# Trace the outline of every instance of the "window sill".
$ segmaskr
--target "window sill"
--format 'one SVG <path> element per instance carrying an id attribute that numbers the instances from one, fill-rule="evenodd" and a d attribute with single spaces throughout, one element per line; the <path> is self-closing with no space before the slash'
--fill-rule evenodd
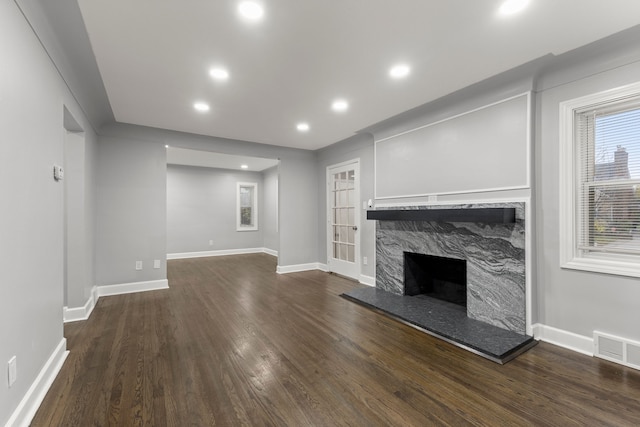
<path id="1" fill-rule="evenodd" d="M 632 260 L 631 258 L 623 260 L 617 259 L 608 259 L 604 257 L 576 257 L 569 261 L 561 264 L 561 268 L 601 273 L 620 276 L 635 277 L 640 277 L 640 260 L 636 258 Z"/>

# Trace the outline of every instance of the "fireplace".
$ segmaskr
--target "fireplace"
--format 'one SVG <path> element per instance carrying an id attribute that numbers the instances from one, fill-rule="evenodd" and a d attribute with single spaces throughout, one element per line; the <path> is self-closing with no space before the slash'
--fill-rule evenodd
<path id="1" fill-rule="evenodd" d="M 345 293 L 344 297 L 386 313 L 399 320 L 499 363 L 504 363 L 535 345 L 536 341 L 526 334 L 526 306 L 525 205 L 521 202 L 434 206 L 417 206 L 369 211 L 368 218 L 376 220 L 376 287 L 357 288 Z"/>
<path id="2" fill-rule="evenodd" d="M 413 296 L 423 296 L 438 299 L 467 308 L 467 283 L 466 260 L 404 251 L 404 295 Z"/>
<path id="3" fill-rule="evenodd" d="M 526 300 L 525 251 L 525 231 L 524 202 L 487 204 L 407 207 L 403 209 L 384 210 L 380 208 L 376 213 L 379 217 L 376 222 L 376 288 L 402 296 L 410 295 L 416 291 L 409 285 L 409 294 L 405 289 L 405 253 L 425 254 L 440 258 L 463 260 L 466 266 L 466 292 L 455 292 L 466 295 L 466 314 L 470 318 L 522 334 L 526 332 L 525 305 Z M 420 272 L 410 273 L 420 277 L 428 274 Z M 443 277 L 438 277 L 435 282 L 439 287 Z M 479 212 L 484 213 L 486 209 L 489 213 L 476 218 Z M 450 216 L 453 220 L 447 221 Z"/>
<path id="4" fill-rule="evenodd" d="M 354 289 L 344 294 L 345 298 L 376 309 L 412 326 L 499 363 L 504 363 L 535 345 L 536 341 L 526 334 L 526 306 L 525 207 L 523 202 L 435 206 L 417 206 L 369 211 L 368 218 L 376 220 L 376 286 Z"/>

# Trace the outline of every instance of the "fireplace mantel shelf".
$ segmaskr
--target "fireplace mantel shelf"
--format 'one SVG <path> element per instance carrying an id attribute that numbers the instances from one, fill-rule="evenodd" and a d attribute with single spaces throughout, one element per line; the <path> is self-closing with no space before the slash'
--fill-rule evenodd
<path id="1" fill-rule="evenodd" d="M 367 220 L 392 221 L 418 221 L 484 223 L 504 224 L 515 223 L 515 208 L 435 208 L 433 209 L 408 209 L 388 210 L 384 209 L 367 211 Z"/>

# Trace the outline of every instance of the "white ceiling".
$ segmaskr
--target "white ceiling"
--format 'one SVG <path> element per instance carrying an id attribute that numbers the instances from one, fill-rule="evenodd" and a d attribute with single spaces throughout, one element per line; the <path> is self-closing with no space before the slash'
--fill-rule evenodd
<path id="1" fill-rule="evenodd" d="M 278 165 L 279 160 L 273 159 L 233 155 L 172 147 L 167 147 L 167 163 L 170 164 L 194 166 L 225 169 L 241 170 L 259 172 Z M 246 168 L 241 167 L 246 164 Z"/>
<path id="2" fill-rule="evenodd" d="M 522 13 L 505 18 L 497 13 L 502 0 L 261 0 L 266 12 L 263 21 L 249 24 L 238 17 L 236 0 L 79 0 L 79 4 L 115 118 L 120 122 L 305 149 L 317 149 L 345 139 L 361 129 L 489 77 L 550 53 L 560 54 L 640 23 L 640 0 L 532 0 Z M 388 78 L 388 69 L 398 61 L 411 65 L 411 74 L 401 81 Z M 207 73 L 212 66 L 225 66 L 231 76 L 225 83 L 212 80 Z M 342 114 L 330 111 L 331 102 L 339 96 L 349 101 L 350 109 Z M 207 101 L 211 106 L 209 113 L 198 113 L 192 108 L 195 101 Z M 297 122 L 307 121 L 312 129 L 304 134 L 296 130 Z"/>

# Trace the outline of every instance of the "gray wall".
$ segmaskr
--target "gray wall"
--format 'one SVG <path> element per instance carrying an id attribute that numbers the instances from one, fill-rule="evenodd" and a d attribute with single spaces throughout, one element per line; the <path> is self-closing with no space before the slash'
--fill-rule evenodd
<path id="1" fill-rule="evenodd" d="M 376 199 L 390 199 L 412 195 L 428 195 L 482 192 L 492 189 L 529 188 L 529 146 L 530 100 L 526 93 L 435 123 L 431 123 L 386 139 L 376 139 Z"/>
<path id="2" fill-rule="evenodd" d="M 538 98 L 535 178 L 538 191 L 538 202 L 536 211 L 538 256 L 538 321 L 542 324 L 588 337 L 596 330 L 635 340 L 640 340 L 640 279 L 619 276 L 562 269 L 559 265 L 559 103 L 571 99 L 640 81 L 640 31 L 637 29 L 599 42 L 592 46 L 570 53 L 541 80 Z"/>
<path id="3" fill-rule="evenodd" d="M 114 122 L 114 118 L 90 43 L 77 0 L 58 0 L 54 1 L 40 0 L 14 0 L 24 12 L 49 56 L 64 79 L 75 100 L 81 105 L 84 116 L 94 129 L 98 129 L 106 123 Z"/>
<path id="4" fill-rule="evenodd" d="M 317 262 L 317 171 L 316 154 L 310 151 L 271 146 L 249 142 L 216 138 L 123 124 L 114 124 L 101 129 L 99 142 L 98 205 L 98 219 L 97 278 L 98 284 L 120 283 L 140 280 L 153 280 L 157 277 L 144 274 L 132 276 L 128 271 L 134 256 L 142 256 L 130 252 L 135 247 L 147 249 L 147 254 L 166 253 L 166 161 L 165 144 L 180 148 L 275 159 L 280 159 L 279 172 L 279 248 L 278 265 L 284 267 Z M 117 171 L 130 179 L 117 178 L 113 180 L 107 179 L 117 164 Z M 132 185 L 140 185 L 148 195 L 132 193 Z M 140 202 L 146 197 L 151 198 L 150 203 Z M 110 213 L 102 209 L 115 211 Z"/>
<path id="5" fill-rule="evenodd" d="M 63 183 L 53 181 L 53 164 L 63 165 L 64 136 L 63 113 L 65 104 L 84 128 L 88 140 L 95 140 L 95 133 L 16 4 L 11 1 L 0 2 L 0 56 L 2 78 L 0 82 L 0 126 L 3 132 L 0 147 L 0 158 L 4 160 L 0 173 L 0 191 L 3 208 L 0 212 L 0 257 L 2 264 L 0 271 L 0 301 L 4 302 L 0 315 L 0 366 L 0 425 L 4 425 L 15 410 L 58 345 L 63 343 L 62 309 L 63 305 L 64 225 Z M 17 381 L 10 389 L 7 384 L 7 363 L 13 355 L 17 356 Z"/>
<path id="6" fill-rule="evenodd" d="M 99 286 L 166 279 L 166 151 L 164 144 L 132 138 L 100 136 L 98 143 L 98 157 L 96 187 L 97 194 L 96 237 L 96 283 Z M 153 260 L 161 260 L 161 269 L 153 269 Z M 139 271 L 135 269 L 136 261 L 143 261 L 143 269 Z"/>
<path id="7" fill-rule="evenodd" d="M 326 179 L 327 167 L 343 162 L 359 158 L 360 162 L 360 225 L 359 236 L 361 248 L 359 264 L 362 276 L 375 277 L 375 221 L 367 221 L 366 216 L 366 210 L 361 209 L 362 202 L 374 198 L 374 154 L 373 139 L 370 134 L 361 134 L 325 148 L 318 151 L 318 186 L 316 190 L 318 199 L 318 211 L 320 216 L 317 227 L 318 237 L 318 255 L 321 263 L 327 263 L 327 208 Z M 362 263 L 365 256 L 368 260 L 367 266 Z"/>
<path id="8" fill-rule="evenodd" d="M 371 133 L 376 141 L 455 117 L 500 101 L 534 90 L 536 80 L 540 72 L 548 63 L 550 58 L 544 57 L 470 86 L 439 99 L 388 119 L 363 130 Z M 466 202 L 470 201 L 526 199 L 532 196 L 533 181 L 530 188 L 517 189 L 504 191 L 495 191 L 485 186 L 472 192 L 462 190 L 457 194 L 437 194 L 441 191 L 425 187 L 423 193 L 436 193 L 438 202 Z M 427 197 L 401 197 L 377 200 L 378 204 L 412 205 L 416 203 L 424 203 L 429 201 Z M 427 180 L 437 183 L 441 177 L 427 170 L 416 170 L 414 175 L 417 181 Z M 447 161 L 441 168 L 458 171 L 462 174 L 468 172 L 460 165 L 465 162 Z M 424 156 L 424 151 L 416 148 L 415 140 L 406 147 L 417 158 Z M 502 153 L 495 150 L 490 154 L 505 163 L 515 161 Z M 526 147 L 526 133 L 520 133 L 516 144 L 521 148 Z M 520 153 L 516 162 L 526 168 L 526 161 Z M 508 177 L 504 177 L 504 186 L 513 186 Z M 526 118 L 526 111 L 520 107 L 517 113 Z M 450 187 L 447 183 L 440 186 L 444 192 Z M 498 122 L 503 118 L 495 117 L 491 123 Z M 474 140 L 466 143 L 473 144 L 478 142 Z M 507 145 L 511 139 L 502 142 Z M 387 179 L 384 175 L 377 179 Z M 461 157 L 466 154 L 461 151 Z"/>
<path id="9" fill-rule="evenodd" d="M 94 231 L 95 227 L 95 178 L 97 159 L 97 138 L 93 132 L 86 132 L 65 106 L 63 118 L 64 122 L 64 213 L 65 221 L 64 226 L 65 258 L 64 281 L 64 305 L 68 308 L 81 308 L 89 301 L 95 282 L 95 253 L 94 249 L 95 241 Z"/>
<path id="10" fill-rule="evenodd" d="M 279 166 L 275 166 L 262 172 L 263 178 L 263 208 L 260 212 L 263 212 L 261 228 L 263 232 L 264 241 L 263 246 L 267 249 L 278 252 L 279 246 L 279 234 L 278 213 L 279 189 L 278 170 Z"/>
<path id="11" fill-rule="evenodd" d="M 265 198 L 265 187 L 262 173 L 177 165 L 167 165 L 167 254 L 235 249 L 264 248 Z M 258 231 L 237 231 L 236 211 L 238 182 L 254 182 L 258 184 Z"/>
<path id="12" fill-rule="evenodd" d="M 96 240 L 97 196 L 96 185 L 98 157 L 98 138 L 96 134 L 89 130 L 84 132 L 85 153 L 84 157 L 85 167 L 84 199 L 85 213 L 85 249 L 87 252 L 85 256 L 85 277 L 87 277 L 87 281 L 81 289 L 76 290 L 78 296 L 82 293 L 85 304 L 89 300 L 93 289 L 96 284 Z"/>

